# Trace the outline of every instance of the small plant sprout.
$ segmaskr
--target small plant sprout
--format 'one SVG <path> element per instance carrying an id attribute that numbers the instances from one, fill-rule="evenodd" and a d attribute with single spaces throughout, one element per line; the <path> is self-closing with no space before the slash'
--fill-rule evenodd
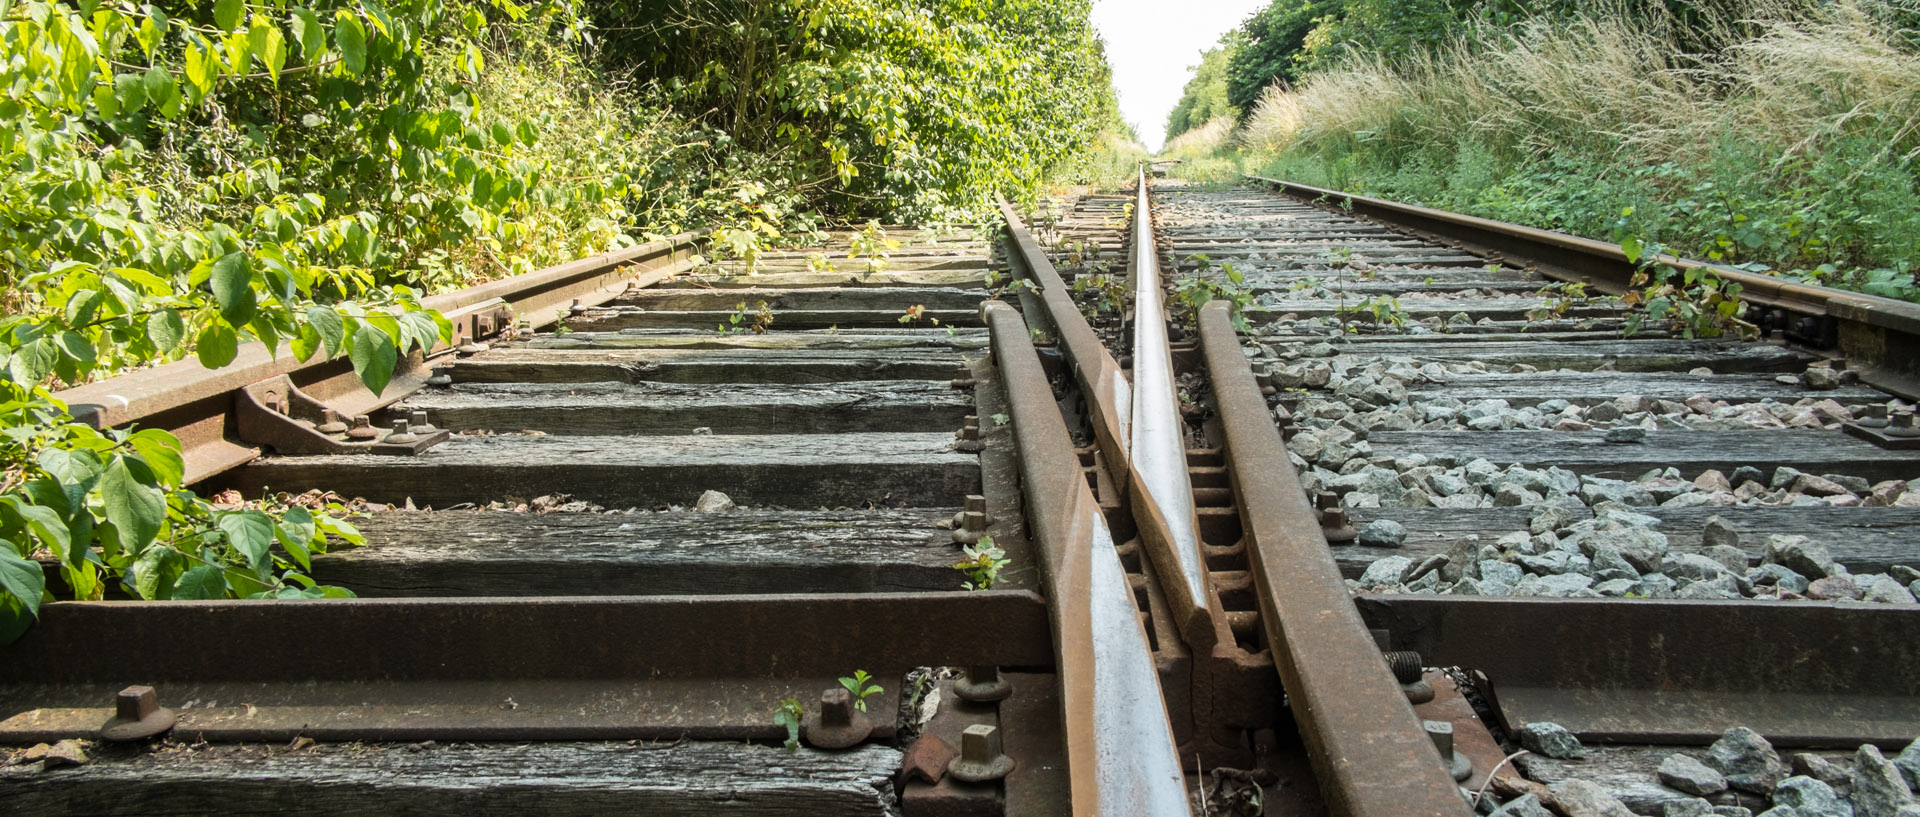
<path id="1" fill-rule="evenodd" d="M 832 273 L 836 271 L 830 259 L 822 252 L 813 252 L 806 255 L 806 261 L 810 272 L 819 273 Z"/>
<path id="2" fill-rule="evenodd" d="M 902 324 L 916 323 L 923 318 L 930 320 L 932 325 L 936 327 L 941 325 L 939 319 L 926 316 L 926 306 L 917 304 L 906 308 L 903 314 L 898 318 L 898 322 Z"/>
<path id="3" fill-rule="evenodd" d="M 1223 281 L 1201 275 L 1213 266 L 1210 259 L 1203 254 L 1198 254 L 1189 259 L 1199 266 L 1193 275 L 1182 277 L 1175 288 L 1175 300 L 1186 308 L 1185 318 L 1192 325 L 1197 325 L 1198 310 L 1210 300 L 1223 300 L 1229 303 L 1232 324 L 1238 332 L 1249 333 L 1251 329 L 1244 312 L 1255 305 L 1252 289 L 1245 284 L 1245 277 L 1229 263 L 1219 267 Z"/>
<path id="4" fill-rule="evenodd" d="M 848 257 L 852 260 L 864 260 L 866 274 L 870 275 L 886 269 L 889 252 L 900 247 L 900 241 L 890 238 L 877 221 L 870 221 L 865 228 L 851 236 Z"/>
<path id="5" fill-rule="evenodd" d="M 718 331 L 723 334 L 739 331 L 751 330 L 756 334 L 764 334 L 774 321 L 774 315 L 767 301 L 763 300 L 758 301 L 756 308 L 750 311 L 743 300 L 737 303 L 735 311 L 728 316 L 728 322 L 718 326 Z"/>
<path id="6" fill-rule="evenodd" d="M 804 718 L 804 709 L 796 698 L 789 697 L 782 700 L 774 715 L 774 723 L 787 729 L 787 737 L 783 745 L 789 753 L 796 753 L 800 746 L 799 737 L 801 724 Z"/>
<path id="7" fill-rule="evenodd" d="M 863 712 L 867 711 L 866 698 L 873 695 L 881 694 L 885 690 L 880 686 L 867 683 L 873 678 L 864 670 L 856 670 L 852 677 L 842 677 L 838 679 L 841 685 L 848 690 L 853 697 L 853 706 Z"/>
<path id="8" fill-rule="evenodd" d="M 996 426 L 1006 426 L 1010 421 L 1010 416 L 1004 413 L 995 413 L 989 418 L 994 422 Z"/>
<path id="9" fill-rule="evenodd" d="M 571 333 L 573 330 L 567 326 L 566 322 L 570 314 L 570 310 L 566 307 L 556 308 L 554 330 L 554 335 L 565 335 Z"/>
<path id="10" fill-rule="evenodd" d="M 999 572 L 1006 564 L 1005 552 L 995 544 L 991 536 L 982 536 L 978 543 L 963 548 L 964 560 L 954 565 L 954 569 L 964 572 L 970 579 L 962 584 L 966 590 L 990 590 L 997 581 Z"/>

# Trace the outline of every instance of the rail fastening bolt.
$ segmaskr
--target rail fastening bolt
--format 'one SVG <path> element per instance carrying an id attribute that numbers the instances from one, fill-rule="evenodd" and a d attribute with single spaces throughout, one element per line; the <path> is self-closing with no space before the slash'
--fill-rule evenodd
<path id="1" fill-rule="evenodd" d="M 426 382 L 429 386 L 440 387 L 450 386 L 452 382 L 451 371 L 451 367 L 445 366 L 433 366 L 429 377 Z"/>
<path id="2" fill-rule="evenodd" d="M 322 413 L 324 422 L 317 426 L 315 430 L 321 433 L 331 435 L 345 433 L 349 429 L 337 410 L 330 408 L 325 408 Z"/>
<path id="3" fill-rule="evenodd" d="M 1914 424 L 1915 416 L 1913 410 L 1891 413 L 1890 418 L 1890 424 L 1883 433 L 1891 437 L 1920 437 L 1920 428 L 1916 428 Z"/>
<path id="4" fill-rule="evenodd" d="M 1448 767 L 1450 774 L 1455 781 L 1464 781 L 1472 775 L 1472 762 L 1464 755 L 1454 751 L 1454 725 L 1447 721 L 1423 720 L 1423 727 Z"/>
<path id="5" fill-rule="evenodd" d="M 962 733 L 961 754 L 949 763 L 948 774 L 962 782 L 977 783 L 986 782 L 1003 778 L 1015 768 L 1015 761 L 1003 752 L 1002 740 L 995 725 L 975 724 L 965 728 Z"/>
<path id="6" fill-rule="evenodd" d="M 429 421 L 428 413 L 423 410 L 415 410 L 410 412 L 409 419 L 411 430 L 417 434 L 431 434 L 438 431 L 437 427 L 433 426 Z"/>
<path id="7" fill-rule="evenodd" d="M 999 673 L 996 666 L 970 666 L 962 677 L 955 680 L 952 687 L 955 694 L 963 700 L 979 703 L 994 702 L 1008 698 L 1013 690 L 1011 683 Z"/>
<path id="8" fill-rule="evenodd" d="M 1316 494 L 1316 504 L 1319 510 L 1319 519 L 1325 540 L 1332 545 L 1348 542 L 1357 538 L 1357 532 L 1351 526 L 1346 509 L 1340 503 L 1338 495 L 1329 491 L 1321 491 Z"/>
<path id="9" fill-rule="evenodd" d="M 803 723 L 803 735 L 808 743 L 816 748 L 829 749 L 847 748 L 865 741 L 873 731 L 873 724 L 866 714 L 856 708 L 850 692 L 844 688 L 833 688 L 821 693 L 819 715 L 809 714 Z"/>
<path id="10" fill-rule="evenodd" d="M 101 727 L 99 734 L 102 739 L 108 741 L 129 741 L 143 739 L 166 731 L 174 726 L 177 720 L 174 711 L 158 706 L 156 692 L 151 686 L 136 685 L 127 687 L 116 695 L 116 714 Z"/>
<path id="11" fill-rule="evenodd" d="M 1424 663 L 1419 653 L 1412 651 L 1387 651 L 1382 654 L 1395 678 L 1401 685 L 1410 703 L 1422 703 L 1432 700 L 1436 694 L 1431 685 L 1424 677 Z"/>
<path id="12" fill-rule="evenodd" d="M 348 439 L 363 441 L 376 439 L 380 434 L 370 425 L 370 418 L 366 415 L 356 415 L 353 419 L 353 427 L 346 432 Z"/>
<path id="13" fill-rule="evenodd" d="M 392 431 L 384 438 L 383 442 L 395 444 L 404 444 L 418 441 L 419 437 L 411 432 L 409 421 L 404 419 L 394 419 L 392 425 Z"/>

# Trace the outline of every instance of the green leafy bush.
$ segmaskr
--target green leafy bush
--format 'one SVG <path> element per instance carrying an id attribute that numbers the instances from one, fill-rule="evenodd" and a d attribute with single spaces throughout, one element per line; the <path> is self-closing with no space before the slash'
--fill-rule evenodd
<path id="1" fill-rule="evenodd" d="M 600 52 L 608 69 L 656 83 L 679 110 L 739 146 L 738 161 L 756 164 L 761 178 L 801 193 L 807 205 L 844 218 L 884 217 L 904 221 L 973 217 L 999 193 L 1015 198 L 1071 171 L 1104 130 L 1121 130 L 1103 51 L 1090 26 L 1088 0 L 780 0 L 735 4 L 696 4 L 680 0 L 596 1 L 588 5 L 606 37 Z"/>

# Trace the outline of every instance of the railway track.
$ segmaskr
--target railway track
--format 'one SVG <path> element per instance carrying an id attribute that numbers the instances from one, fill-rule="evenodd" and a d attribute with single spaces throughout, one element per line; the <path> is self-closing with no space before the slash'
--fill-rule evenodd
<path id="1" fill-rule="evenodd" d="M 222 374 L 163 367 L 64 395 L 98 422 L 176 428 L 203 489 L 355 497 L 380 508 L 358 521 L 372 544 L 316 559 L 314 576 L 362 596 L 331 602 L 63 602 L 49 605 L 0 670 L 0 744 L 88 738 L 91 763 L 0 767 L 0 801 L 22 814 L 313 811 L 845 814 L 1470 814 L 1464 791 L 1533 797 L 1575 817 L 1585 785 L 1649 814 L 1685 797 L 1650 781 L 1665 754 L 1746 724 L 1783 747 L 1898 749 L 1920 731 L 1917 605 L 1803 601 L 1787 571 L 1820 555 L 1890 597 L 1915 553 L 1902 489 L 1913 456 L 1836 427 L 1905 392 L 1907 306 L 1754 283 L 1755 302 L 1801 346 L 1621 337 L 1622 307 L 1545 288 L 1555 278 L 1615 292 L 1633 273 L 1602 248 L 1302 189 L 1210 193 L 1147 187 L 1130 193 L 1098 196 L 978 234 L 922 231 L 884 259 L 856 258 L 847 233 L 748 270 L 692 266 L 690 235 L 439 298 L 463 334 L 433 358 L 404 362 L 384 401 L 357 390 L 345 368 L 249 357 Z M 1551 721 L 1608 747 L 1586 762 L 1507 754 L 1526 723 Z M 101 728 L 144 685 L 176 719 L 167 733 L 106 742 Z M 313 427 L 359 415 L 384 436 L 358 445 Z M 1223 263 L 1248 284 L 1245 335 L 1223 295 L 1237 294 Z M 786 700 L 798 703 L 801 747 L 784 748 Z"/>

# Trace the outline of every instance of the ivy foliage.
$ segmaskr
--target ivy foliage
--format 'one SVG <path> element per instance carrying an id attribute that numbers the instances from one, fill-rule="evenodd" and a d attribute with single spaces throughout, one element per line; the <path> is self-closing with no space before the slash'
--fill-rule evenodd
<path id="1" fill-rule="evenodd" d="M 594 0 L 588 5 L 605 38 L 600 54 L 610 68 L 659 84 L 677 110 L 723 133 L 771 186 L 798 191 L 806 206 L 849 219 L 931 220 L 972 213 L 1003 192 L 1017 197 L 1049 180 L 1107 130 L 1120 127 L 1103 50 L 1091 27 L 1089 0 L 757 0 L 735 3 Z"/>

